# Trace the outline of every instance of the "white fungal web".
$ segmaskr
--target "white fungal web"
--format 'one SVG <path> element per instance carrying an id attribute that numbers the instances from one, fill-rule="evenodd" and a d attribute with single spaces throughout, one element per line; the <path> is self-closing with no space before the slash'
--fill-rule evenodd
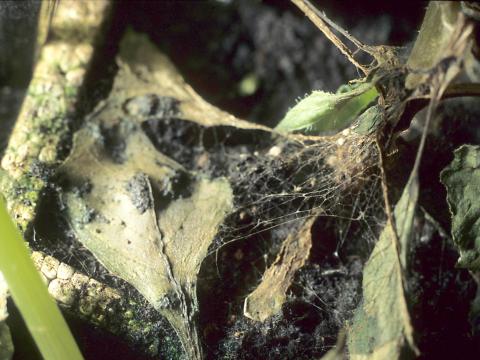
<path id="1" fill-rule="evenodd" d="M 280 140 L 273 146 L 261 152 L 238 156 L 232 155 L 229 174 L 232 185 L 236 190 L 236 202 L 237 208 L 225 224 L 212 251 L 217 251 L 227 245 L 250 236 L 279 228 L 311 216 L 335 218 L 337 223 L 338 248 L 342 246 L 346 238 L 351 235 L 352 223 L 365 241 L 366 251 L 371 250 L 385 221 L 381 184 L 378 166 L 378 153 L 374 136 L 361 136 L 348 129 L 335 136 L 304 140 Z"/>

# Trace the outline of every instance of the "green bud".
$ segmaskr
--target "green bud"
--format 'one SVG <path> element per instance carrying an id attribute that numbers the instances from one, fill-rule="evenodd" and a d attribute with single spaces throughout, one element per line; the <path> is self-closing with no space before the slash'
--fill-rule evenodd
<path id="1" fill-rule="evenodd" d="M 276 130 L 283 132 L 301 131 L 313 134 L 322 135 L 329 135 L 334 134 L 348 127 L 365 108 L 378 96 L 378 92 L 371 83 L 365 83 L 360 85 L 352 90 L 335 94 L 321 91 L 315 91 L 291 108 L 277 126 Z"/>

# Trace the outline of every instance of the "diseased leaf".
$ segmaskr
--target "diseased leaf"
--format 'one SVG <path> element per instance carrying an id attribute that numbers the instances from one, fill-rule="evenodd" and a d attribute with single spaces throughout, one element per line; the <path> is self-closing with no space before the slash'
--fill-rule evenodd
<path id="1" fill-rule="evenodd" d="M 120 45 L 120 61 L 121 81 L 132 86 L 119 89 L 124 95 L 137 96 L 153 93 L 178 100 L 180 113 L 176 116 L 182 119 L 195 122 L 206 127 L 224 125 L 244 129 L 271 131 L 269 127 L 239 119 L 229 113 L 225 112 L 205 101 L 184 79 L 173 63 L 150 41 L 147 35 L 137 33 L 128 29 Z"/>
<path id="2" fill-rule="evenodd" d="M 403 359 L 418 352 L 413 337 L 413 329 L 411 323 L 404 286 L 407 247 L 412 234 L 413 221 L 416 204 L 418 197 L 418 180 L 416 176 L 412 176 L 394 210 L 395 224 L 400 247 L 400 254 L 396 246 L 395 234 L 390 224 L 386 225 L 364 269 L 363 278 L 363 302 L 356 312 L 349 330 L 348 346 L 351 359 Z"/>
<path id="3" fill-rule="evenodd" d="M 144 66 L 119 60 L 120 68 L 110 95 L 86 120 L 86 125 L 75 134 L 71 154 L 59 169 L 58 175 L 63 185 L 62 198 L 68 220 L 79 241 L 110 271 L 133 285 L 174 327 L 190 359 L 202 359 L 202 350 L 197 328 L 198 303 L 196 293 L 198 272 L 221 223 L 232 208 L 233 194 L 228 182 L 225 178 L 207 179 L 188 172 L 178 163 L 157 151 L 142 129 L 142 122 L 153 116 L 158 119 L 165 117 L 184 117 L 189 107 L 183 107 L 181 101 L 169 96 L 162 96 L 168 88 L 172 95 L 177 91 L 184 102 L 188 94 L 159 70 L 148 77 Z M 159 56 L 144 53 L 141 58 L 156 71 L 153 60 Z M 130 51 L 146 47 L 151 50 L 142 37 Z M 138 73 L 150 79 L 164 80 L 161 87 L 154 81 L 146 82 Z M 129 41 L 136 35 L 129 33 Z M 209 107 L 202 115 L 207 116 Z"/>
<path id="4" fill-rule="evenodd" d="M 67 216 L 79 240 L 113 273 L 131 283 L 174 327 L 186 351 L 188 358 L 197 359 L 202 358 L 202 350 L 197 328 L 198 305 L 196 296 L 197 274 L 221 223 L 232 208 L 232 191 L 228 181 L 222 178 L 207 179 L 188 172 L 179 164 L 157 151 L 142 130 L 142 123 L 147 120 L 173 117 L 196 122 L 204 126 L 226 125 L 249 129 L 270 129 L 235 118 L 207 103 L 186 84 L 171 62 L 144 36 L 128 31 L 120 44 L 119 68 L 109 98 L 98 105 L 95 111 L 86 120 L 87 125 L 75 135 L 73 151 L 60 170 L 59 176 L 64 178 L 63 195 Z"/>
<path id="5" fill-rule="evenodd" d="M 108 130 L 123 128 L 113 143 L 123 143 L 121 153 L 114 156 L 99 128 L 106 128 L 105 122 L 100 126 L 94 123 L 75 134 L 73 152 L 59 170 L 65 184 L 63 198 L 71 226 L 79 239 L 108 270 L 135 286 L 155 308 L 169 320 L 177 331 L 190 359 L 200 359 L 202 353 L 194 320 L 198 309 L 196 301 L 196 282 L 200 266 L 217 231 L 225 216 L 232 209 L 232 191 L 227 181 L 221 178 L 212 180 L 191 178 L 177 163 L 156 151 L 146 136 L 136 124 L 120 122 Z"/>
<path id="6" fill-rule="evenodd" d="M 440 176 L 441 182 L 447 187 L 447 199 L 452 217 L 452 234 L 453 240 L 459 251 L 460 255 L 458 262 L 458 266 L 470 269 L 475 271 L 480 270 L 480 204 L 478 199 L 480 192 L 480 146 L 464 145 L 454 151 L 454 159 L 442 172 Z"/>
<path id="7" fill-rule="evenodd" d="M 360 85 L 349 91 L 341 91 L 334 94 L 321 91 L 314 91 L 289 110 L 286 115 L 277 126 L 276 130 L 283 132 L 303 131 L 314 134 L 327 135 L 336 133 L 348 127 L 361 112 L 379 95 L 373 84 L 367 83 Z"/>
<path id="8" fill-rule="evenodd" d="M 65 203 L 72 228 L 77 234 L 79 239 L 108 269 L 136 286 L 140 292 L 156 306 L 155 300 L 160 288 L 167 286 L 168 280 L 162 273 L 158 242 L 161 240 L 155 213 L 152 188 L 161 193 L 166 192 L 175 175 L 175 169 L 181 172 L 181 167 L 156 152 L 144 134 L 136 132 L 127 139 L 126 152 L 134 152 L 134 157 L 127 158 L 122 165 L 114 161 L 104 146 L 104 139 L 96 125 L 91 125 L 75 134 L 73 152 L 59 170 L 65 184 L 62 199 Z M 163 182 L 167 187 L 158 188 L 156 181 Z M 144 282 L 145 274 L 149 274 Z M 154 281 L 154 286 L 148 283 Z M 160 165 L 156 166 L 155 159 Z"/>
<path id="9" fill-rule="evenodd" d="M 244 315 L 249 318 L 258 321 L 264 321 L 279 312 L 286 299 L 286 293 L 292 282 L 295 273 L 304 265 L 310 254 L 312 243 L 311 229 L 316 217 L 313 217 L 305 222 L 301 227 L 299 231 L 289 235 L 285 240 L 275 261 L 266 271 L 260 284 L 245 300 L 244 305 Z"/>

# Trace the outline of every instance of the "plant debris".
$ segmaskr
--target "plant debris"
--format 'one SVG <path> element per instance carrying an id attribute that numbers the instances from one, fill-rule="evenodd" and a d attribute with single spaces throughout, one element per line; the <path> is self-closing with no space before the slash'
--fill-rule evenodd
<path id="1" fill-rule="evenodd" d="M 312 235 L 311 237 L 312 226 L 316 218 L 312 217 L 304 222 L 299 229 L 292 233 L 285 239 L 274 263 L 265 271 L 261 282 L 257 288 L 245 299 L 244 308 L 244 315 L 252 320 L 263 321 L 279 312 L 286 299 L 286 293 L 292 283 L 296 271 L 304 265 L 310 254 L 310 250 L 312 246 Z"/>
<path id="2" fill-rule="evenodd" d="M 380 149 L 380 159 L 382 170 L 384 196 L 388 218 L 388 222 L 379 239 L 364 269 L 363 290 L 363 303 L 355 315 L 349 337 L 349 350 L 352 359 L 368 357 L 375 359 L 392 359 L 409 358 L 420 354 L 414 339 L 414 331 L 409 310 L 409 295 L 406 287 L 409 266 L 407 256 L 412 237 L 413 224 L 419 193 L 419 183 L 418 174 L 430 123 L 437 106 L 447 87 L 460 72 L 462 62 L 469 45 L 469 36 L 472 30 L 471 25 L 467 24 L 463 16 L 456 12 L 452 35 L 441 47 L 440 59 L 436 59 L 437 52 L 427 54 L 432 57 L 427 77 L 420 78 L 423 82 L 416 83 L 416 91 L 423 91 L 421 87 L 430 89 L 430 99 L 425 122 L 414 165 L 409 178 L 392 215 L 390 210 L 388 189 L 384 166 L 384 157 Z M 422 64 L 426 62 L 423 50 L 412 52 L 409 61 Z M 434 23 L 439 27 L 439 22 L 443 17 L 426 16 L 422 29 L 426 29 Z M 422 31 L 417 39 L 416 46 L 425 41 Z M 437 4 L 429 4 L 430 15 L 436 8 Z M 445 68 L 440 66 L 443 61 L 450 65 Z M 448 24 L 441 22 L 441 26 L 449 28 Z M 443 10 L 448 10 L 448 5 L 444 5 Z"/>

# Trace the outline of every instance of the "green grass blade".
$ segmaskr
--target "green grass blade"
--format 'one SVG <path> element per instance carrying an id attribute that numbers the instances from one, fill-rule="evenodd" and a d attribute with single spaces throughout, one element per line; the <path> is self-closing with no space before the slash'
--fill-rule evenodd
<path id="1" fill-rule="evenodd" d="M 30 257 L 29 251 L 22 236 L 10 217 L 3 198 L 0 193 L 0 270 L 3 274 L 9 287 L 11 295 L 44 359 L 65 360 L 83 359 L 68 326 L 56 304 L 49 294 L 47 289 L 33 263 Z"/>

